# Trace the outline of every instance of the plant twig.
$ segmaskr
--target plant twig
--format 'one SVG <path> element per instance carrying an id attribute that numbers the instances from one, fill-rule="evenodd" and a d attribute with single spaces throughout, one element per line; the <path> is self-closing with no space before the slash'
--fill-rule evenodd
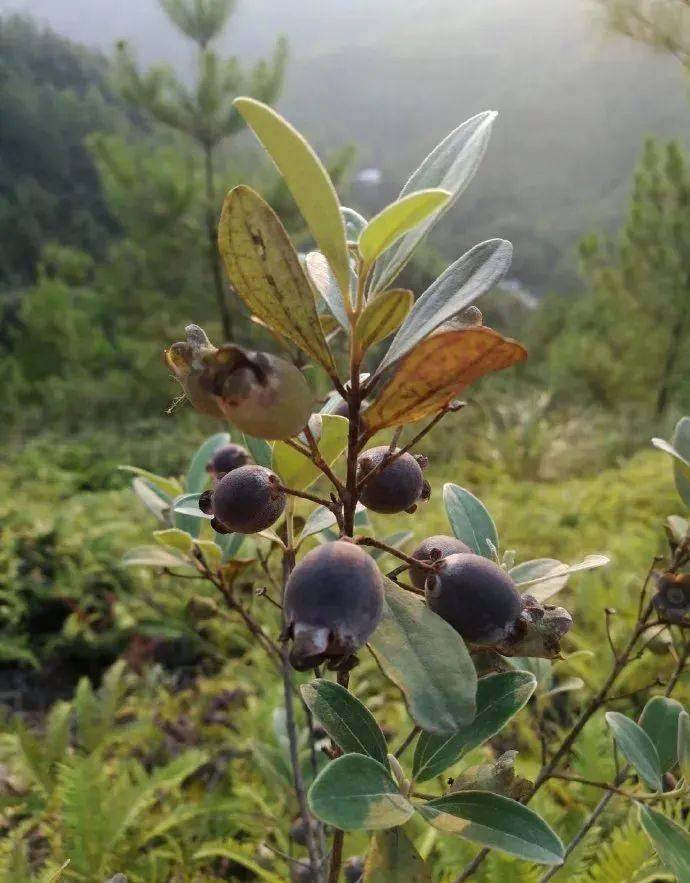
<path id="1" fill-rule="evenodd" d="M 414 740 L 420 732 L 420 727 L 415 725 L 394 753 L 396 759 L 400 758 L 405 751 Z"/>
<path id="2" fill-rule="evenodd" d="M 365 545 L 373 547 L 386 552 L 403 561 L 410 567 L 418 567 L 431 573 L 435 572 L 437 568 L 435 563 L 420 560 L 407 555 L 396 548 L 389 545 L 372 537 L 362 536 L 357 536 L 354 541 L 359 545 Z"/>
<path id="3" fill-rule="evenodd" d="M 308 492 L 290 488 L 279 483 L 278 489 L 288 495 L 303 499 L 316 503 L 332 511 L 334 510 L 334 505 L 331 501 L 317 495 Z"/>

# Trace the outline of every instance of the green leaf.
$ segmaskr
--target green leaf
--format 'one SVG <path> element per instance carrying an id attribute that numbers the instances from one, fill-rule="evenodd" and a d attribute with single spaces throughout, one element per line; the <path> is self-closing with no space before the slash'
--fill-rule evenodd
<path id="1" fill-rule="evenodd" d="M 657 791 L 662 791 L 661 770 L 658 752 L 646 732 L 632 720 L 617 712 L 607 712 L 606 720 L 613 733 L 616 743 L 624 756 L 650 788 Z"/>
<path id="2" fill-rule="evenodd" d="M 402 828 L 398 827 L 379 832 L 372 836 L 366 859 L 362 883 L 431 883 L 430 871 Z"/>
<path id="3" fill-rule="evenodd" d="M 234 106 L 246 121 L 275 163 L 292 195 L 316 243 L 328 260 L 341 290 L 347 291 L 349 280 L 349 261 L 343 220 L 336 191 L 325 168 L 303 136 L 298 132 L 282 117 L 266 105 L 249 98 L 235 98 Z"/>
<path id="4" fill-rule="evenodd" d="M 681 776 L 685 781 L 687 785 L 690 785 L 690 716 L 687 712 L 683 711 L 678 720 L 677 747 L 677 753 Z"/>
<path id="5" fill-rule="evenodd" d="M 356 334 L 358 347 L 362 353 L 376 343 L 386 338 L 396 330 L 409 312 L 414 300 L 413 292 L 403 289 L 391 289 L 376 296 L 368 302 L 357 323 Z"/>
<path id="6" fill-rule="evenodd" d="M 237 533 L 225 534 L 221 534 L 215 533 L 214 538 L 216 545 L 218 545 L 222 552 L 222 564 L 230 561 L 237 553 L 246 539 L 245 535 Z"/>
<path id="7" fill-rule="evenodd" d="M 153 535 L 157 542 L 164 546 L 172 548 L 186 555 L 192 551 L 193 547 L 193 538 L 186 532 L 177 528 L 165 529 L 167 530 L 154 531 Z"/>
<path id="8" fill-rule="evenodd" d="M 173 501 L 172 508 L 175 513 L 191 517 L 210 520 L 212 516 L 205 513 L 199 508 L 198 502 L 201 494 L 197 492 L 196 493 L 184 494 L 178 497 Z"/>
<path id="9" fill-rule="evenodd" d="M 391 253 L 378 264 L 373 280 L 374 290 L 380 290 L 387 286 L 407 262 L 416 246 L 433 226 L 453 204 L 472 179 L 486 150 L 491 130 L 497 114 L 491 110 L 479 114 L 464 122 L 439 143 L 411 176 L 401 191 L 399 199 L 421 189 L 440 188 L 448 191 L 452 194 L 443 209 L 408 233 Z"/>
<path id="10" fill-rule="evenodd" d="M 223 559 L 223 550 L 218 544 L 210 540 L 196 540 L 195 544 L 201 554 L 204 561 L 209 570 L 214 571 L 220 567 Z"/>
<path id="11" fill-rule="evenodd" d="M 662 696 L 655 696 L 647 702 L 639 720 L 639 725 L 646 733 L 656 748 L 662 774 L 670 771 L 676 764 L 678 760 L 678 732 L 680 715 L 684 712 L 683 705 L 676 700 Z"/>
<path id="12" fill-rule="evenodd" d="M 305 263 L 309 276 L 318 292 L 325 302 L 336 321 L 345 329 L 349 329 L 350 323 L 341 291 L 331 272 L 330 267 L 324 255 L 316 250 L 306 254 Z"/>
<path id="13" fill-rule="evenodd" d="M 219 247 L 229 278 L 238 294 L 253 313 L 271 329 L 290 339 L 316 360 L 330 373 L 335 373 L 335 365 L 319 321 L 313 290 L 295 250 L 278 216 L 259 194 L 245 185 L 239 185 L 229 192 L 224 202 L 219 225 Z"/>
<path id="14" fill-rule="evenodd" d="M 561 864 L 564 854 L 563 845 L 558 837 L 542 818 L 529 808 L 509 798 L 489 792 L 477 791 L 465 791 L 435 799 L 419 808 L 420 813 L 435 827 L 444 832 L 456 834 L 467 840 L 502 851 L 522 859 L 544 864 Z"/>
<path id="15" fill-rule="evenodd" d="M 493 560 L 493 554 L 492 547 L 498 551 L 499 545 L 497 529 L 488 511 L 478 498 L 465 489 L 451 483 L 446 483 L 443 489 L 443 498 L 446 511 L 454 536 L 463 542 L 475 552 Z"/>
<path id="16" fill-rule="evenodd" d="M 507 271 L 512 258 L 512 245 L 505 240 L 493 239 L 477 245 L 452 264 L 420 295 L 377 370 L 377 375 L 398 360 L 422 340 L 427 337 L 441 325 L 456 316 L 479 297 L 494 287 Z"/>
<path id="17" fill-rule="evenodd" d="M 189 567 L 183 558 L 178 555 L 157 546 L 147 546 L 143 545 L 130 550 L 123 556 L 122 561 L 123 565 L 128 566 L 151 566 L 160 568 L 183 567 Z"/>
<path id="18" fill-rule="evenodd" d="M 389 828 L 403 824 L 412 816 L 414 809 L 407 799 L 403 797 L 388 771 L 384 766 L 371 758 L 360 754 L 345 754 L 330 763 L 323 769 L 309 789 L 308 798 L 310 809 L 317 818 L 342 830 L 365 829 L 371 830 Z"/>
<path id="19" fill-rule="evenodd" d="M 639 810 L 641 824 L 663 864 L 674 874 L 679 883 L 690 883 L 690 834 L 673 821 L 659 812 L 641 804 Z"/>
<path id="20" fill-rule="evenodd" d="M 135 477 L 132 482 L 132 489 L 137 497 L 152 514 L 156 517 L 158 521 L 165 523 L 170 509 L 170 501 L 168 497 L 152 487 L 146 480 L 140 477 Z"/>
<path id="21" fill-rule="evenodd" d="M 179 481 L 175 479 L 162 477 L 148 471 L 135 466 L 121 465 L 117 469 L 132 473 L 142 478 L 160 494 L 168 502 L 181 493 L 183 489 Z"/>
<path id="22" fill-rule="evenodd" d="M 333 512 L 324 506 L 319 506 L 311 512 L 306 521 L 300 535 L 299 540 L 301 542 L 308 537 L 319 533 L 336 524 L 336 518 Z"/>
<path id="23" fill-rule="evenodd" d="M 341 207 L 341 214 L 345 226 L 346 236 L 349 241 L 357 242 L 361 233 L 367 225 L 367 220 L 360 214 L 351 208 L 345 207 Z"/>
<path id="24" fill-rule="evenodd" d="M 477 681 L 475 669 L 466 647 L 459 634 L 440 617 L 427 608 L 419 598 L 386 579 L 384 609 L 381 622 L 370 640 L 369 645 L 383 671 L 403 692 L 411 715 L 418 726 L 427 731 L 437 733 L 449 733 L 469 724 L 475 715 Z"/>
<path id="25" fill-rule="evenodd" d="M 202 443 L 194 454 L 190 462 L 185 482 L 185 492 L 190 493 L 199 493 L 204 490 L 209 480 L 209 475 L 206 468 L 209 461 L 216 451 L 230 443 L 231 437 L 228 432 L 221 432 L 211 436 Z"/>
<path id="26" fill-rule="evenodd" d="M 243 442 L 244 446 L 248 449 L 254 460 L 257 464 L 265 467 L 270 468 L 272 457 L 272 446 L 266 440 L 255 438 L 246 434 L 242 434 Z"/>
<path id="27" fill-rule="evenodd" d="M 272 468 L 280 477 L 284 485 L 295 490 L 305 490 L 324 474 L 309 459 L 285 443 L 278 440 L 273 447 Z M 328 465 L 332 465 L 344 451 L 347 445 L 349 426 L 349 421 L 339 415 L 317 415 L 321 423 L 320 433 L 315 433 L 320 453 Z"/>
<path id="28" fill-rule="evenodd" d="M 360 235 L 358 244 L 360 254 L 365 264 L 371 264 L 384 252 L 409 231 L 442 207 L 450 197 L 450 192 L 439 189 L 427 189 L 408 194 L 385 208 L 381 212 L 371 219 Z"/>
<path id="29" fill-rule="evenodd" d="M 593 554 L 585 557 L 582 561 L 569 565 L 553 559 L 540 559 L 524 562 L 512 568 L 509 573 L 521 590 L 526 592 L 542 602 L 552 597 L 566 585 L 570 575 L 606 566 L 610 561 L 610 557 L 600 554 Z"/>
<path id="30" fill-rule="evenodd" d="M 322 679 L 317 679 L 301 686 L 301 693 L 309 708 L 331 737 L 345 753 L 357 753 L 369 756 L 388 768 L 386 741 L 375 719 L 368 709 L 347 690 L 338 684 Z"/>
<path id="31" fill-rule="evenodd" d="M 532 673 L 524 671 L 509 671 L 485 676 L 478 681 L 476 698 L 477 710 L 474 720 L 454 733 L 447 736 L 440 736 L 422 732 L 416 745 L 413 766 L 413 776 L 416 781 L 425 781 L 436 777 L 458 761 L 461 757 L 499 733 L 507 724 L 526 704 L 536 689 L 537 681 Z"/>

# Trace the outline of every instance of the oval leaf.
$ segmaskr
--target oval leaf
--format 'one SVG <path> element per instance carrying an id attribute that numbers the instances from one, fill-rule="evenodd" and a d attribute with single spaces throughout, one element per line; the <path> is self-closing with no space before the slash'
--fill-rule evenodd
<path id="1" fill-rule="evenodd" d="M 388 206 L 371 219 L 360 235 L 358 245 L 360 254 L 365 264 L 371 264 L 406 233 L 441 208 L 450 199 L 450 192 L 439 189 L 428 189 L 409 194 Z"/>
<path id="2" fill-rule="evenodd" d="M 512 244 L 505 240 L 493 239 L 477 245 L 448 267 L 417 300 L 410 314 L 392 343 L 377 371 L 379 373 L 399 359 L 440 326 L 452 318 L 497 284 L 509 268 L 512 257 Z"/>
<path id="3" fill-rule="evenodd" d="M 544 864 L 561 864 L 564 854 L 563 845 L 558 837 L 542 818 L 529 808 L 509 798 L 489 792 L 479 791 L 464 791 L 442 797 L 432 801 L 419 808 L 421 813 L 435 828 L 448 833 L 453 833 L 473 842 L 503 851 L 522 859 Z"/>
<path id="4" fill-rule="evenodd" d="M 300 687 L 303 698 L 313 714 L 344 753 L 357 753 L 369 756 L 387 768 L 388 764 L 386 741 L 375 719 L 368 709 L 347 690 L 338 684 L 322 679 L 317 679 Z"/>
<path id="5" fill-rule="evenodd" d="M 424 781 L 435 778 L 459 760 L 462 756 L 494 736 L 524 707 L 536 689 L 537 681 L 532 673 L 524 671 L 506 671 L 479 679 L 477 687 L 477 709 L 475 718 L 470 724 L 447 736 L 440 736 L 422 732 L 415 748 L 413 767 L 413 776 L 416 781 Z"/>
<path id="6" fill-rule="evenodd" d="M 129 472 L 143 479 L 155 490 L 159 493 L 161 497 L 169 501 L 180 494 L 183 490 L 180 482 L 175 479 L 162 477 L 144 469 L 138 467 L 126 465 L 122 465 L 118 467 L 119 470 Z"/>
<path id="7" fill-rule="evenodd" d="M 165 495 L 151 486 L 146 480 L 138 476 L 132 480 L 132 488 L 136 496 L 153 515 L 161 522 L 165 523 L 170 509 L 170 499 Z"/>
<path id="8" fill-rule="evenodd" d="M 216 451 L 230 443 L 231 437 L 228 432 L 221 432 L 211 436 L 202 443 L 191 459 L 185 482 L 185 492 L 190 493 L 199 493 L 203 491 L 209 480 L 209 475 L 206 468 L 209 461 Z"/>
<path id="9" fill-rule="evenodd" d="M 315 251 L 307 254 L 305 260 L 305 264 L 310 277 L 316 289 L 328 306 L 333 316 L 343 328 L 349 329 L 350 324 L 341 292 L 332 274 L 326 258 L 319 252 Z"/>
<path id="10" fill-rule="evenodd" d="M 386 427 L 406 424 L 438 412 L 469 385 L 484 375 L 515 365 L 527 358 L 527 352 L 521 344 L 487 327 L 479 326 L 439 332 L 421 342 L 399 361 L 393 374 L 376 396 L 372 404 L 364 413 L 364 419 L 369 436 Z"/>
<path id="11" fill-rule="evenodd" d="M 241 97 L 232 102 L 269 154 L 279 170 L 320 250 L 326 256 L 342 292 L 347 290 L 349 279 L 349 262 L 343 220 L 336 191 L 324 166 L 304 137 L 283 118 L 268 106 L 251 98 Z"/>
<path id="12" fill-rule="evenodd" d="M 434 148 L 408 180 L 401 192 L 399 199 L 413 192 L 430 188 L 441 188 L 450 192 L 451 197 L 442 210 L 409 232 L 389 255 L 378 264 L 373 280 L 373 290 L 381 290 L 392 281 L 409 259 L 414 249 L 431 228 L 453 204 L 471 181 L 486 151 L 491 130 L 497 115 L 494 111 L 485 111 L 467 120 L 454 130 Z"/>
<path id="13" fill-rule="evenodd" d="M 390 828 L 405 823 L 414 812 L 414 808 L 400 792 L 387 769 L 372 758 L 358 754 L 345 754 L 328 764 L 316 778 L 309 790 L 308 797 L 310 809 L 317 818 L 342 830 L 365 829 L 369 830 Z"/>
<path id="14" fill-rule="evenodd" d="M 369 646 L 384 672 L 403 692 L 411 715 L 419 727 L 432 733 L 449 733 L 469 724 L 475 715 L 477 682 L 475 669 L 466 647 L 459 634 L 440 617 L 427 608 L 419 598 L 386 579 L 383 617 L 370 641 Z"/>
<path id="15" fill-rule="evenodd" d="M 649 737 L 656 748 L 660 763 L 661 772 L 665 773 L 671 770 L 676 764 L 678 760 L 678 739 L 679 719 L 684 710 L 683 705 L 676 700 L 662 696 L 655 696 L 647 702 L 640 717 L 639 724 Z"/>
<path id="16" fill-rule="evenodd" d="M 193 493 L 189 494 L 184 494 L 176 498 L 173 503 L 173 510 L 175 513 L 196 518 L 211 520 L 213 516 L 205 513 L 199 508 L 198 502 L 201 495 L 200 493 Z"/>
<path id="17" fill-rule="evenodd" d="M 304 490 L 324 474 L 312 461 L 296 450 L 283 442 L 277 441 L 273 447 L 272 468 L 280 477 L 284 485 L 295 490 Z M 321 437 L 317 439 L 320 454 L 329 465 L 333 464 L 346 448 L 350 422 L 345 418 L 335 415 L 321 414 Z"/>
<path id="18" fill-rule="evenodd" d="M 452 530 L 456 538 L 462 541 L 476 553 L 493 560 L 492 548 L 498 550 L 499 544 L 497 529 L 488 511 L 478 498 L 465 489 L 451 483 L 444 484 L 443 494 L 444 504 Z"/>
<path id="19" fill-rule="evenodd" d="M 122 564 L 126 566 L 150 566 L 160 568 L 188 568 L 190 567 L 180 555 L 158 546 L 140 546 L 126 552 L 122 559 Z"/>
<path id="20" fill-rule="evenodd" d="M 320 363 L 328 372 L 335 373 L 335 366 L 318 318 L 313 291 L 293 246 L 280 220 L 271 207 L 251 188 L 241 185 L 231 190 L 224 201 L 218 232 L 219 248 L 229 277 L 236 291 L 252 312 L 271 328 L 290 339 Z"/>
<path id="21" fill-rule="evenodd" d="M 367 225 L 367 220 L 360 214 L 351 208 L 345 207 L 341 207 L 341 213 L 345 226 L 346 236 L 349 241 L 357 242 L 361 233 Z"/>
<path id="22" fill-rule="evenodd" d="M 659 756 L 653 743 L 645 731 L 633 721 L 622 714 L 617 712 L 607 712 L 606 720 L 613 733 L 616 743 L 624 756 L 650 788 L 657 791 L 662 790 L 661 771 Z"/>
<path id="23" fill-rule="evenodd" d="M 659 812 L 643 805 L 639 805 L 640 821 L 656 852 L 663 863 L 676 877 L 679 883 L 690 883 L 690 834 L 673 821 Z"/>
<path id="24" fill-rule="evenodd" d="M 269 468 L 272 461 L 272 446 L 266 440 L 256 438 L 246 434 L 242 434 L 243 443 L 250 453 L 257 464 Z"/>
<path id="25" fill-rule="evenodd" d="M 570 575 L 606 566 L 610 561 L 608 556 L 597 554 L 587 555 L 582 561 L 571 565 L 565 564 L 554 559 L 540 559 L 524 562 L 511 569 L 509 573 L 521 590 L 526 592 L 542 602 L 552 597 L 566 585 Z"/>
<path id="26" fill-rule="evenodd" d="M 431 883 L 431 876 L 428 868 L 402 828 L 399 827 L 380 832 L 372 836 L 366 859 L 362 883 Z"/>
<path id="27" fill-rule="evenodd" d="M 357 323 L 356 333 L 358 346 L 363 353 L 372 345 L 386 338 L 398 328 L 409 312 L 414 300 L 413 292 L 403 289 L 392 289 L 378 295 L 368 302 Z"/>
<path id="28" fill-rule="evenodd" d="M 184 554 L 189 554 L 192 550 L 194 545 L 192 536 L 185 531 L 175 528 L 165 529 L 167 530 L 154 531 L 153 536 L 162 546 L 174 549 Z"/>

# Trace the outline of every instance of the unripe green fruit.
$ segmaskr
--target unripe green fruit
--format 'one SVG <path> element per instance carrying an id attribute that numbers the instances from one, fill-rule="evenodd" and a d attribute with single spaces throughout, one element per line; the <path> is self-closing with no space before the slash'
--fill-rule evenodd
<path id="1" fill-rule="evenodd" d="M 243 466 L 247 465 L 251 463 L 251 457 L 248 451 L 244 447 L 231 443 L 220 448 L 213 454 L 206 467 L 207 472 L 216 477 L 221 476 Z"/>
<path id="2" fill-rule="evenodd" d="M 189 325 L 185 328 L 187 340 L 174 343 L 165 352 L 166 363 L 181 384 L 189 401 L 197 411 L 210 416 L 222 419 L 223 413 L 215 397 L 200 385 L 200 377 L 204 369 L 204 358 L 214 353 L 216 349 L 201 328 L 195 325 Z"/>
<path id="3" fill-rule="evenodd" d="M 488 559 L 474 553 L 460 553 L 451 555 L 441 561 L 437 572 L 427 577 L 425 591 L 428 607 L 446 620 L 467 642 L 479 644 L 500 644 L 511 635 L 522 609 L 521 598 L 513 580 L 497 565 Z"/>
<path id="4" fill-rule="evenodd" d="M 434 535 L 424 540 L 411 554 L 412 558 L 431 563 L 447 557 L 452 554 L 465 553 L 472 553 L 472 551 L 466 544 L 454 537 L 443 535 Z M 426 580 L 429 575 L 429 571 L 420 567 L 409 567 L 410 582 L 419 590 L 424 590 Z"/>
<path id="5" fill-rule="evenodd" d="M 314 400 L 311 390 L 300 370 L 282 358 L 266 353 L 248 351 L 234 345 L 227 344 L 204 358 L 205 368 L 199 379 L 200 386 L 215 397 L 224 416 L 242 431 L 259 438 L 270 439 L 283 439 L 298 435 L 306 425 L 312 412 Z"/>
<path id="6" fill-rule="evenodd" d="M 308 553 L 295 568 L 288 581 L 285 596 L 286 636 L 294 639 L 289 661 L 298 670 L 307 670 L 327 660 L 335 666 L 348 660 L 368 639 L 380 621 L 383 608 L 384 587 L 382 575 L 372 558 L 358 546 L 350 542 L 339 540 L 318 547 Z"/>
<path id="7" fill-rule="evenodd" d="M 404 453 L 376 472 L 364 482 L 360 496 L 361 503 L 374 512 L 385 514 L 391 514 L 404 511 L 413 512 L 418 502 L 430 498 L 430 486 L 423 478 L 422 469 L 426 464 L 426 458 L 416 458 L 408 453 Z M 358 480 L 364 479 L 367 474 L 376 469 L 383 459 L 389 455 L 390 447 L 385 445 L 369 449 L 361 454 L 358 460 Z"/>
<path id="8" fill-rule="evenodd" d="M 360 856 L 354 856 L 347 860 L 343 867 L 344 876 L 346 883 L 359 883 L 363 878 L 365 863 L 365 859 Z"/>
<path id="9" fill-rule="evenodd" d="M 224 533 L 234 532 L 248 534 L 259 532 L 273 525 L 281 515 L 286 505 L 286 496 L 280 488 L 279 478 L 271 471 L 259 465 L 248 465 L 240 467 L 225 475 L 216 485 L 213 491 L 207 491 L 199 498 L 199 507 L 205 512 L 214 516 L 212 525 L 217 532 Z"/>

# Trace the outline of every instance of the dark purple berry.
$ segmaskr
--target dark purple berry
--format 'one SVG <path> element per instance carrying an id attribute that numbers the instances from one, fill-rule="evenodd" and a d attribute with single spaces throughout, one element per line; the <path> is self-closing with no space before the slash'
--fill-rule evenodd
<path id="1" fill-rule="evenodd" d="M 377 626 L 382 614 L 384 589 L 382 575 L 372 558 L 358 546 L 350 542 L 339 540 L 322 545 L 309 552 L 296 567 L 288 580 L 285 596 L 286 635 L 294 640 L 289 660 L 296 670 L 307 670 L 327 660 L 334 666 L 347 661 L 366 642 Z"/>
<path id="2" fill-rule="evenodd" d="M 300 816 L 293 821 L 290 831 L 291 838 L 298 844 L 302 846 L 307 846 L 307 826 L 303 818 Z M 312 825 L 315 831 L 316 825 L 312 820 Z"/>
<path id="3" fill-rule="evenodd" d="M 431 563 L 447 557 L 452 554 L 465 553 L 472 553 L 471 549 L 461 541 L 454 537 L 443 535 L 434 535 L 424 540 L 411 554 L 412 558 Z M 411 583 L 419 590 L 424 590 L 426 580 L 429 575 L 429 571 L 420 567 L 410 567 L 409 574 Z"/>
<path id="4" fill-rule="evenodd" d="M 368 480 L 364 477 L 377 468 L 384 458 L 388 456 L 390 449 L 387 444 L 367 450 L 358 459 L 358 480 L 365 479 L 360 497 L 361 502 L 370 510 L 384 514 L 390 514 L 406 511 L 410 512 L 414 511 L 418 502 L 429 498 L 430 492 L 429 484 L 423 478 L 422 469 L 426 464 L 425 458 L 416 458 L 407 452 L 393 459 L 391 463 L 374 472 Z"/>
<path id="5" fill-rule="evenodd" d="M 428 576 L 425 587 L 425 592 L 428 606 L 445 620 L 468 642 L 493 645 L 501 643 L 511 634 L 521 612 L 521 597 L 513 581 L 504 570 L 492 561 L 474 553 L 451 554 L 442 560 L 436 573 Z"/>
<path id="6" fill-rule="evenodd" d="M 237 468 L 220 479 L 213 490 L 201 495 L 199 507 L 208 514 L 213 514 L 212 526 L 219 532 L 255 533 L 266 529 L 275 523 L 285 508 L 286 498 L 275 473 L 259 465 L 248 465 Z"/>
<path id="7" fill-rule="evenodd" d="M 251 457 L 248 451 L 244 447 L 231 443 L 218 449 L 213 455 L 206 466 L 206 470 L 215 478 L 224 474 L 251 463 Z"/>
<path id="8" fill-rule="evenodd" d="M 347 860 L 343 867 L 344 876 L 346 883 L 359 883 L 363 878 L 365 863 L 365 859 L 360 856 L 354 856 Z"/>
<path id="9" fill-rule="evenodd" d="M 291 871 L 291 883 L 316 883 L 316 879 L 311 870 L 306 864 L 294 862 Z"/>

